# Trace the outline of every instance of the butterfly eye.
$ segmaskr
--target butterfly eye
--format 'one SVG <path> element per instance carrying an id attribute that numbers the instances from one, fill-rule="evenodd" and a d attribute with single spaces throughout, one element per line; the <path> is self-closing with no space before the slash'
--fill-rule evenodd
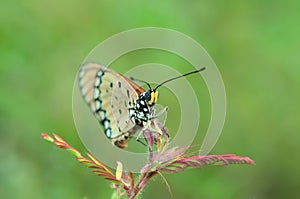
<path id="1" fill-rule="evenodd" d="M 146 95 L 144 95 L 146 100 L 149 101 L 151 100 L 151 91 L 149 90 L 144 94 Z"/>

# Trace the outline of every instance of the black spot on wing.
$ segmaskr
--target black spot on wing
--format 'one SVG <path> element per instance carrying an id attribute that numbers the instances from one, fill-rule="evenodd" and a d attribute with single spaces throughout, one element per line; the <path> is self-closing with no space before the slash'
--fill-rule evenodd
<path id="1" fill-rule="evenodd" d="M 128 89 L 127 90 L 127 97 L 130 98 L 130 93 Z"/>

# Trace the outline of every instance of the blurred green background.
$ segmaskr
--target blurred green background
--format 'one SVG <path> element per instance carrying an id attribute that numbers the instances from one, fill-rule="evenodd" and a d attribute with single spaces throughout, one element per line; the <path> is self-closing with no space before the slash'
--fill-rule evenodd
<path id="1" fill-rule="evenodd" d="M 299 162 L 299 99 L 300 69 L 299 65 L 300 40 L 299 15 L 300 3 L 294 0 L 254 1 L 180 1 L 176 0 L 152 1 L 86 1 L 72 0 L 61 1 L 15 0 L 7 1 L 0 2 L 0 72 L 1 77 L 0 92 L 0 153 L 1 157 L 0 178 L 0 198 L 110 198 L 111 192 L 109 184 L 72 159 L 71 155 L 40 139 L 41 132 L 57 133 L 75 147 L 83 151 L 85 150 L 76 132 L 72 116 L 72 87 L 78 68 L 87 54 L 100 42 L 112 35 L 136 27 L 156 26 L 174 29 L 190 36 L 203 45 L 219 67 L 225 84 L 228 102 L 226 123 L 222 134 L 211 154 L 234 153 L 243 156 L 248 156 L 256 161 L 256 166 L 235 165 L 227 167 L 207 167 L 200 170 L 192 169 L 180 174 L 166 175 L 175 198 L 233 199 L 238 198 L 298 198 L 300 181 Z M 170 64 L 179 70 L 181 62 L 170 61 L 167 55 L 163 53 L 155 58 L 140 56 L 138 52 L 134 55 L 129 55 L 126 62 L 128 67 L 149 61 Z M 144 191 L 143 198 L 171 198 L 161 178 L 157 177 Z M 200 104 L 205 116 L 203 130 L 209 119 L 209 99 L 206 93 Z M 188 79 L 195 84 L 198 80 L 192 78 Z M 167 103 L 172 111 L 172 102 Z M 171 123 L 169 128 L 178 128 Z M 197 95 L 201 99 L 201 90 Z M 180 69 L 181 73 L 189 70 Z M 171 115 L 167 120 L 173 120 Z M 203 136 L 199 135 L 200 142 Z"/>

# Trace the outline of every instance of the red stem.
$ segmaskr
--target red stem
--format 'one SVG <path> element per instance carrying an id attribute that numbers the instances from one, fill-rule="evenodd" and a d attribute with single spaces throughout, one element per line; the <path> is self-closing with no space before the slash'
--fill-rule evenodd
<path id="1" fill-rule="evenodd" d="M 147 184 L 149 180 L 153 177 L 159 173 L 156 171 L 153 172 L 150 172 L 144 173 L 140 179 L 139 180 L 137 184 L 128 192 L 127 191 L 128 197 L 128 199 L 135 199 L 136 197 L 143 189 Z"/>

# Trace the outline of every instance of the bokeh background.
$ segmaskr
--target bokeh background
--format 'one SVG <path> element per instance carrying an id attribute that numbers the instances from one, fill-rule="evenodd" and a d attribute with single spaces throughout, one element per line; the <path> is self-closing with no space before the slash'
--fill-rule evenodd
<path id="1" fill-rule="evenodd" d="M 85 151 L 74 126 L 72 114 L 72 89 L 78 68 L 88 53 L 100 42 L 112 35 L 132 28 L 154 26 L 174 29 L 190 36 L 203 45 L 218 66 L 224 80 L 228 102 L 226 123 L 222 134 L 211 154 L 234 153 L 243 156 L 248 156 L 256 161 L 256 166 L 236 165 L 225 167 L 208 167 L 201 169 L 192 169 L 182 173 L 166 176 L 171 187 L 174 198 L 234 199 L 239 198 L 255 199 L 262 198 L 297 198 L 299 194 L 300 175 L 299 168 L 299 126 L 300 70 L 299 63 L 300 41 L 299 14 L 300 4 L 297 0 L 249 1 L 180 1 L 176 0 L 152 1 L 87 1 L 73 0 L 59 1 L 15 0 L 0 2 L 0 72 L 1 77 L 0 92 L 0 198 L 110 198 L 111 194 L 109 184 L 78 163 L 65 151 L 58 150 L 40 138 L 42 132 L 59 134 L 78 150 Z M 142 63 L 156 62 L 170 65 L 181 72 L 189 71 L 188 64 L 174 55 L 149 50 L 130 54 L 114 64 L 121 64 L 128 68 Z M 209 121 L 210 105 L 209 98 L 202 81 L 194 77 L 188 77 L 194 88 L 200 82 L 198 97 L 203 117 L 201 129 L 194 143 L 200 143 Z M 143 192 L 143 198 L 172 198 L 161 178 L 157 177 Z M 168 121 L 168 127 L 176 129 L 177 101 L 168 99 L 172 94 L 167 91 L 161 96 L 162 104 L 168 105 L 171 111 Z"/>

